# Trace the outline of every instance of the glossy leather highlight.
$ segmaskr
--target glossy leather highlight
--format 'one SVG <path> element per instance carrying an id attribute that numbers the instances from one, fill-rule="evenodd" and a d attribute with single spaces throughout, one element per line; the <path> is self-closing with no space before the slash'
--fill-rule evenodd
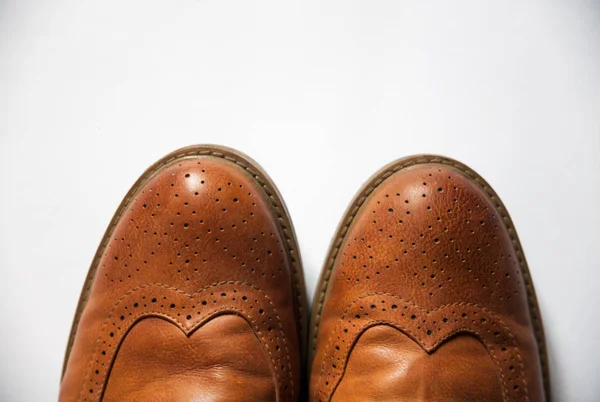
<path id="1" fill-rule="evenodd" d="M 82 294 L 60 391 L 60 401 L 93 400 L 263 400 L 294 401 L 300 395 L 302 354 L 303 286 L 302 273 L 291 223 L 275 189 L 256 165 L 232 150 L 202 146 L 184 149 L 168 156 L 151 168 L 132 189 L 115 216 L 96 257 Z"/>
<path id="2" fill-rule="evenodd" d="M 541 401 L 546 399 L 543 332 L 528 269 L 512 224 L 503 206 L 489 185 L 465 166 L 446 158 L 425 156 L 403 159 L 385 168 L 372 179 L 359 194 L 344 218 L 332 247 L 314 302 L 310 398 L 314 401 L 343 400 L 477 400 L 520 400 Z M 482 384 L 480 389 L 473 389 L 474 382 Z"/>

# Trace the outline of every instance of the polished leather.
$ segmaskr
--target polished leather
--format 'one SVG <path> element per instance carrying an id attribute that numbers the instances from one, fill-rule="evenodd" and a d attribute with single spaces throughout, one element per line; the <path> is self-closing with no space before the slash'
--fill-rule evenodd
<path id="1" fill-rule="evenodd" d="M 541 341 L 539 314 L 531 304 L 535 297 L 517 235 L 503 206 L 486 183 L 465 167 L 448 160 L 431 157 L 400 162 L 385 169 L 363 191 L 342 222 L 339 239 L 334 239 L 330 265 L 317 288 L 310 390 L 311 401 L 416 401 L 517 400 L 542 401 L 546 399 Z"/>
<path id="2" fill-rule="evenodd" d="M 282 226 L 281 206 L 256 168 L 219 152 L 197 152 L 192 149 L 167 158 L 148 172 L 135 187 L 114 220 L 84 289 L 81 309 L 60 389 L 60 401 L 102 400 L 109 401 L 296 401 L 300 393 L 301 351 L 299 337 L 300 313 L 292 262 L 291 242 Z"/>

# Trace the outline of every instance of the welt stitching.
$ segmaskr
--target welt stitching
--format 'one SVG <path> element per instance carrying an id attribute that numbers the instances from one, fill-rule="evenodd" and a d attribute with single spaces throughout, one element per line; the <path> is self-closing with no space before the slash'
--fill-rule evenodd
<path id="1" fill-rule="evenodd" d="M 298 308 L 302 317 L 305 307 L 303 301 L 303 294 L 300 284 L 299 261 L 296 257 L 296 252 L 293 246 L 295 242 L 289 232 L 285 211 L 281 212 L 278 198 L 274 197 L 275 192 L 261 176 L 243 162 L 222 152 L 206 149 L 197 150 L 177 153 L 166 159 L 161 160 L 147 171 L 143 175 L 130 190 L 120 205 L 119 209 L 111 221 L 98 250 L 104 250 L 109 242 L 115 228 L 140 188 L 144 186 L 156 173 L 175 160 L 188 156 L 215 156 L 234 163 L 246 171 L 264 190 L 275 211 L 289 251 L 294 278 L 293 285 L 295 290 Z M 88 274 L 80 301 L 81 306 L 77 308 L 76 316 L 68 346 L 69 355 L 73 344 L 75 331 L 78 327 L 84 307 L 88 299 L 102 253 L 97 252 L 92 263 L 93 268 Z M 302 344 L 303 322 L 302 318 L 297 324 L 300 336 L 300 344 Z M 65 359 L 65 366 L 68 361 Z"/>
<path id="2" fill-rule="evenodd" d="M 539 313 L 536 300 L 533 295 L 531 277 L 526 263 L 523 257 L 523 253 L 508 215 L 504 206 L 492 188 L 478 175 L 460 163 L 440 157 L 423 157 L 402 162 L 390 167 L 373 179 L 371 184 L 359 195 L 351 209 L 344 225 L 339 231 L 339 235 L 334 247 L 329 254 L 328 263 L 322 283 L 317 306 L 316 322 L 313 331 L 312 354 L 316 349 L 316 343 L 325 296 L 335 261 L 346 234 L 360 208 L 370 194 L 387 178 L 398 171 L 411 166 L 427 163 L 439 163 L 453 167 L 463 173 L 477 185 L 488 197 L 495 207 L 500 216 L 515 250 L 526 286 L 529 311 L 533 321 L 537 344 L 541 356 L 542 374 L 544 382 L 547 386 L 547 353 L 543 339 Z"/>
<path id="3" fill-rule="evenodd" d="M 187 297 L 192 298 L 204 291 L 210 288 L 226 284 L 233 285 L 243 285 L 251 288 L 261 293 L 270 305 L 277 319 L 279 328 L 286 352 L 286 358 L 288 363 L 287 369 L 290 379 L 292 397 L 294 393 L 294 384 L 292 376 L 292 370 L 287 341 L 280 318 L 274 304 L 268 295 L 259 288 L 249 283 L 242 281 L 221 281 L 203 287 L 198 291 L 192 294 L 187 293 L 178 288 L 159 283 L 148 283 L 134 287 L 129 290 L 114 303 L 102 325 L 94 347 L 95 352 L 93 357 L 90 361 L 86 372 L 90 371 L 93 363 L 96 358 L 96 353 L 100 338 L 106 327 L 112 314 L 119 304 L 130 295 L 136 291 L 148 287 L 153 286 L 160 287 L 177 292 Z M 224 307 L 214 311 L 212 314 L 197 324 L 199 328 L 206 323 L 215 313 L 230 310 L 237 311 L 242 314 L 246 318 L 256 327 L 255 321 L 243 311 L 238 311 L 237 308 L 228 307 Z M 159 315 L 168 318 L 170 318 L 182 328 L 187 328 L 180 320 L 168 314 L 157 312 L 148 312 L 140 316 L 151 315 Z M 267 348 L 278 379 L 279 381 L 278 367 L 273 358 L 271 351 L 262 334 L 258 331 Z M 83 398 L 83 391 L 85 387 L 86 376 L 83 380 L 80 391 L 80 397 Z"/>

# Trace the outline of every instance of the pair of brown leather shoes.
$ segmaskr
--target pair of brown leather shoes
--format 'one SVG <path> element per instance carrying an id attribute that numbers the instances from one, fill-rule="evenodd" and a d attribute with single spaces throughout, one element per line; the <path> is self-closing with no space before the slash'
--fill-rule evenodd
<path id="1" fill-rule="evenodd" d="M 545 400 L 550 397 L 542 322 L 529 272 L 515 229 L 501 201 L 487 183 L 467 167 L 455 161 L 437 156 L 421 156 L 402 159 L 382 169 L 361 189 L 347 211 L 332 242 L 316 292 L 311 324 L 307 320 L 307 303 L 300 254 L 290 218 L 274 184 L 255 162 L 233 150 L 212 146 L 195 146 L 176 151 L 149 168 L 130 190 L 113 218 L 93 261 L 79 303 L 67 349 L 59 401 L 105 400 L 166 401 L 297 401 L 307 396 L 311 401 L 440 400 Z"/>

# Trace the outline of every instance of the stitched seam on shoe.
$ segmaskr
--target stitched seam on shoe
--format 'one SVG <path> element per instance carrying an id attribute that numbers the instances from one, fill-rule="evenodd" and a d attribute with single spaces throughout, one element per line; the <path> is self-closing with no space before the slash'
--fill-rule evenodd
<path id="1" fill-rule="evenodd" d="M 405 332 L 419 340 L 423 339 L 416 335 L 410 330 L 391 321 L 385 320 L 373 320 L 360 327 L 358 331 L 359 334 L 363 334 L 365 330 L 378 325 L 388 325 L 403 332 Z M 451 332 L 449 335 L 442 339 L 445 340 L 461 332 L 467 332 L 475 334 L 484 345 L 494 361 L 497 367 L 499 367 L 500 363 L 498 358 L 478 331 L 464 327 Z M 502 370 L 497 370 L 497 375 L 500 377 L 500 381 L 504 390 L 504 400 L 507 401 L 508 389 L 505 377 Z M 331 392 L 332 397 L 343 377 L 343 374 L 338 381 L 338 382 Z M 318 391 L 324 398 L 328 395 L 319 386 Z M 438 346 L 443 342 L 443 341 L 439 341 Z M 528 396 L 525 401 L 529 401 Z"/>
<path id="2" fill-rule="evenodd" d="M 429 163 L 437 163 L 453 167 L 461 172 L 481 189 L 492 203 L 501 217 L 517 256 L 526 287 L 529 312 L 534 325 L 534 331 L 541 360 L 543 382 L 545 390 L 549 390 L 547 371 L 547 352 L 543 337 L 539 309 L 534 296 L 531 277 L 515 232 L 510 222 L 510 218 L 503 204 L 492 188 L 477 174 L 462 164 L 437 156 L 412 159 L 408 161 L 404 161 L 392 166 L 373 178 L 370 186 L 364 189 L 353 204 L 346 219 L 346 223 L 340 228 L 338 237 L 334 244 L 334 247 L 328 255 L 329 260 L 322 284 L 317 307 L 316 325 L 312 329 L 312 355 L 316 349 L 317 339 L 325 297 L 331 275 L 339 250 L 356 215 L 369 195 L 390 176 L 407 167 Z"/>
<path id="3" fill-rule="evenodd" d="M 210 156 L 224 159 L 240 167 L 250 175 L 263 189 L 275 211 L 279 224 L 287 245 L 294 277 L 293 283 L 298 309 L 300 313 L 300 319 L 298 323 L 299 345 L 303 345 L 302 336 L 304 323 L 302 317 L 306 308 L 303 301 L 303 294 L 301 286 L 303 282 L 300 273 L 300 260 L 294 247 L 294 235 L 289 233 L 287 214 L 281 208 L 282 202 L 272 195 L 277 193 L 262 176 L 244 163 L 233 157 L 221 152 L 209 149 L 201 149 L 199 150 L 187 151 L 176 153 L 167 159 L 161 160 L 141 177 L 136 185 L 130 189 L 125 198 L 121 203 L 119 209 L 111 221 L 99 248 L 104 250 L 110 241 L 111 236 L 127 208 L 137 193 L 155 174 L 175 160 L 190 156 Z M 93 271 L 88 273 L 80 301 L 76 313 L 76 320 L 73 325 L 73 330 L 70 336 L 68 347 L 69 357 L 72 350 L 74 339 L 84 308 L 89 298 L 102 253 L 97 253 L 92 263 Z M 63 373 L 67 363 L 65 358 Z"/>
<path id="4" fill-rule="evenodd" d="M 524 375 L 524 366 L 523 361 L 517 341 L 506 323 L 498 316 L 488 309 L 476 303 L 464 302 L 451 303 L 437 307 L 431 310 L 427 310 L 418 305 L 392 293 L 384 292 L 376 292 L 357 297 L 348 304 L 338 322 L 343 321 L 346 317 L 348 312 L 356 302 L 362 299 L 373 296 L 388 296 L 399 300 L 419 310 L 428 315 L 445 308 L 465 306 L 476 307 L 492 317 L 500 324 L 515 346 L 516 354 L 522 372 Z M 430 350 L 434 350 L 446 340 L 457 333 L 466 331 L 476 334 L 489 352 L 494 360 L 497 367 L 500 367 L 500 363 L 497 357 L 486 341 L 479 332 L 468 327 L 463 327 L 453 331 L 433 344 Z M 336 331 L 332 331 L 325 347 L 323 355 L 328 356 L 330 352 L 332 340 Z M 402 327 L 402 331 L 406 332 L 421 343 L 424 339 L 408 328 Z M 505 398 L 508 396 L 508 389 L 503 371 L 499 369 L 502 385 L 503 385 Z M 527 380 L 523 374 L 522 380 L 526 400 L 529 401 Z M 387 323 L 398 329 L 397 324 L 384 320 L 373 320 L 368 323 Z M 326 358 L 322 360 L 321 366 L 320 377 L 324 376 Z M 318 390 L 323 396 L 327 396 L 319 386 Z M 359 332 L 370 325 L 364 325 Z M 353 348 L 350 348 L 348 352 L 350 354 Z"/>
<path id="5" fill-rule="evenodd" d="M 520 364 L 521 370 L 524 374 L 524 368 L 523 361 L 517 341 L 507 325 L 501 318 L 485 307 L 475 303 L 465 302 L 460 302 L 452 303 L 440 306 L 432 310 L 427 310 L 411 302 L 391 293 L 381 292 L 377 292 L 358 297 L 350 303 L 344 312 L 340 320 L 342 320 L 346 317 L 347 313 L 354 303 L 361 299 L 376 295 L 384 295 L 399 299 L 399 300 L 414 307 L 428 315 L 444 308 L 459 306 L 468 306 L 477 307 L 491 316 L 502 326 L 504 330 L 514 343 L 516 351 L 516 354 Z M 431 349 L 435 349 L 451 336 L 457 332 L 453 331 L 454 332 L 441 339 L 433 345 Z M 527 381 L 524 375 L 522 381 L 525 388 L 525 394 L 528 395 Z M 414 336 L 420 341 L 423 339 L 418 336 Z M 473 330 L 478 336 L 480 334 Z M 329 339 L 328 343 L 330 343 L 332 338 Z M 504 384 L 504 375 L 502 375 L 503 381 Z M 481 339 L 483 343 L 485 341 Z"/>
<path id="6" fill-rule="evenodd" d="M 252 284 L 242 281 L 222 281 L 205 286 L 192 294 L 187 293 L 180 289 L 175 287 L 160 283 L 148 283 L 134 287 L 129 290 L 114 303 L 103 323 L 98 336 L 94 345 L 94 355 L 89 362 L 86 373 L 82 381 L 80 392 L 80 399 L 83 399 L 83 392 L 85 388 L 85 380 L 92 367 L 101 336 L 107 326 L 112 314 L 123 300 L 136 291 L 148 287 L 155 286 L 174 291 L 183 295 L 189 298 L 193 298 L 202 292 L 210 288 L 222 285 L 245 285 L 261 293 L 271 306 L 276 317 L 286 353 L 287 365 L 287 372 L 289 376 L 291 388 L 290 391 L 293 399 L 294 393 L 294 385 L 292 373 L 292 369 L 287 340 L 281 321 L 274 304 L 270 297 L 264 291 Z M 235 311 L 241 314 L 257 329 L 256 323 L 246 312 L 234 307 L 224 307 L 214 311 L 211 315 L 207 317 L 205 322 L 199 325 L 198 328 L 202 326 L 212 319 L 218 312 L 229 311 Z M 140 316 L 156 315 L 171 319 L 184 329 L 185 325 L 177 318 L 165 313 L 148 311 L 148 313 Z M 260 336 L 267 348 L 271 361 L 276 373 L 278 366 L 275 361 L 266 340 L 260 331 L 254 331 Z M 278 374 L 277 375 L 278 381 L 281 381 Z"/>

